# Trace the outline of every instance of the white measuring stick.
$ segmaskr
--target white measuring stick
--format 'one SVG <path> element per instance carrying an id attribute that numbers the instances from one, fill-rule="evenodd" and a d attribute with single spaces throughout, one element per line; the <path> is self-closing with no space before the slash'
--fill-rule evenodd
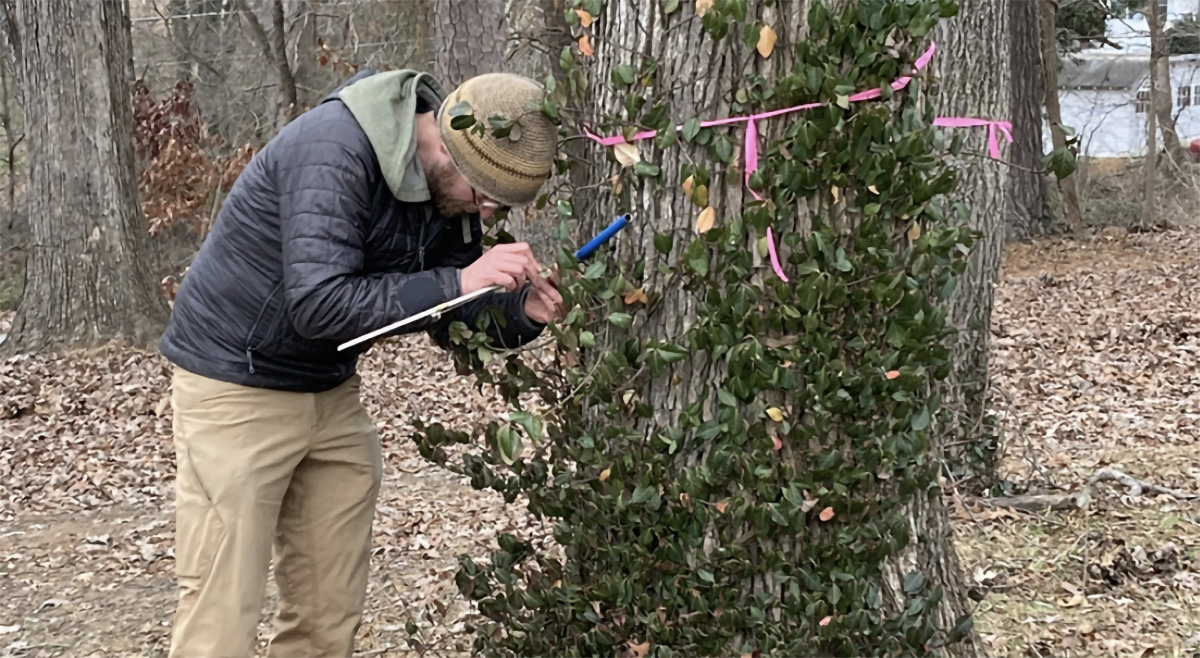
<path id="1" fill-rule="evenodd" d="M 492 292 L 500 292 L 506 289 L 500 285 L 494 285 L 487 288 L 481 289 L 435 306 L 422 312 L 399 321 L 339 345 L 338 350 L 340 351 L 390 332 L 405 325 L 430 316 L 437 317 L 443 313 L 471 300 Z"/>

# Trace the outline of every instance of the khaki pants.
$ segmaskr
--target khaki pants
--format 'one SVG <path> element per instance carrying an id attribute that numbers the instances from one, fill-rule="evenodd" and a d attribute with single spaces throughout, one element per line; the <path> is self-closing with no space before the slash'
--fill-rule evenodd
<path id="1" fill-rule="evenodd" d="M 273 546 L 276 552 L 276 576 L 281 602 L 268 655 L 281 658 L 350 657 L 364 606 L 374 509 L 383 469 L 376 427 L 359 401 L 360 379 L 356 376 L 335 390 L 317 394 L 278 392 L 227 384 L 176 369 L 173 378 L 174 439 L 177 455 L 176 506 L 176 568 L 179 596 L 170 652 L 171 658 L 242 658 L 254 656 L 257 630 Z"/>

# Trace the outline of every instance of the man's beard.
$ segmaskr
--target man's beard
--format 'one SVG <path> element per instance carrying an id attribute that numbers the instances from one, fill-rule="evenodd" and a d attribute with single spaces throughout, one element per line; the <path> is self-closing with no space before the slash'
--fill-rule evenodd
<path id="1" fill-rule="evenodd" d="M 460 218 L 477 211 L 473 206 L 473 202 L 465 201 L 451 197 L 448 189 L 457 174 L 457 172 L 452 164 L 448 163 L 432 172 L 428 178 L 427 182 L 436 207 L 442 216 L 451 219 Z"/>

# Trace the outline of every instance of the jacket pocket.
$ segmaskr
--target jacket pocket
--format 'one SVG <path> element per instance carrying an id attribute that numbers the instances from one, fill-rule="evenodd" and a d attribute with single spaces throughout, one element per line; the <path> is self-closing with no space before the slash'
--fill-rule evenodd
<path id="1" fill-rule="evenodd" d="M 254 375 L 254 355 L 270 357 L 279 352 L 278 343 L 282 340 L 284 332 L 283 328 L 287 318 L 283 308 L 284 304 L 283 282 L 279 281 L 272 289 L 267 298 L 263 303 L 247 335 L 245 348 L 250 373 Z"/>

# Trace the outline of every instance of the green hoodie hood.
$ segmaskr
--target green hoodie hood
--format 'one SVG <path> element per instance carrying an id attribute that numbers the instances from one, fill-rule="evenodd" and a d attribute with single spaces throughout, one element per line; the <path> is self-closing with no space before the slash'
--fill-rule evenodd
<path id="1" fill-rule="evenodd" d="M 439 108 L 446 94 L 440 83 L 432 75 L 407 69 L 373 74 L 349 85 L 339 91 L 339 96 L 363 129 L 374 150 L 384 177 L 393 195 L 402 202 L 419 203 L 430 201 L 432 197 L 422 168 L 416 155 L 417 141 L 413 136 L 418 97 L 434 108 Z"/>

